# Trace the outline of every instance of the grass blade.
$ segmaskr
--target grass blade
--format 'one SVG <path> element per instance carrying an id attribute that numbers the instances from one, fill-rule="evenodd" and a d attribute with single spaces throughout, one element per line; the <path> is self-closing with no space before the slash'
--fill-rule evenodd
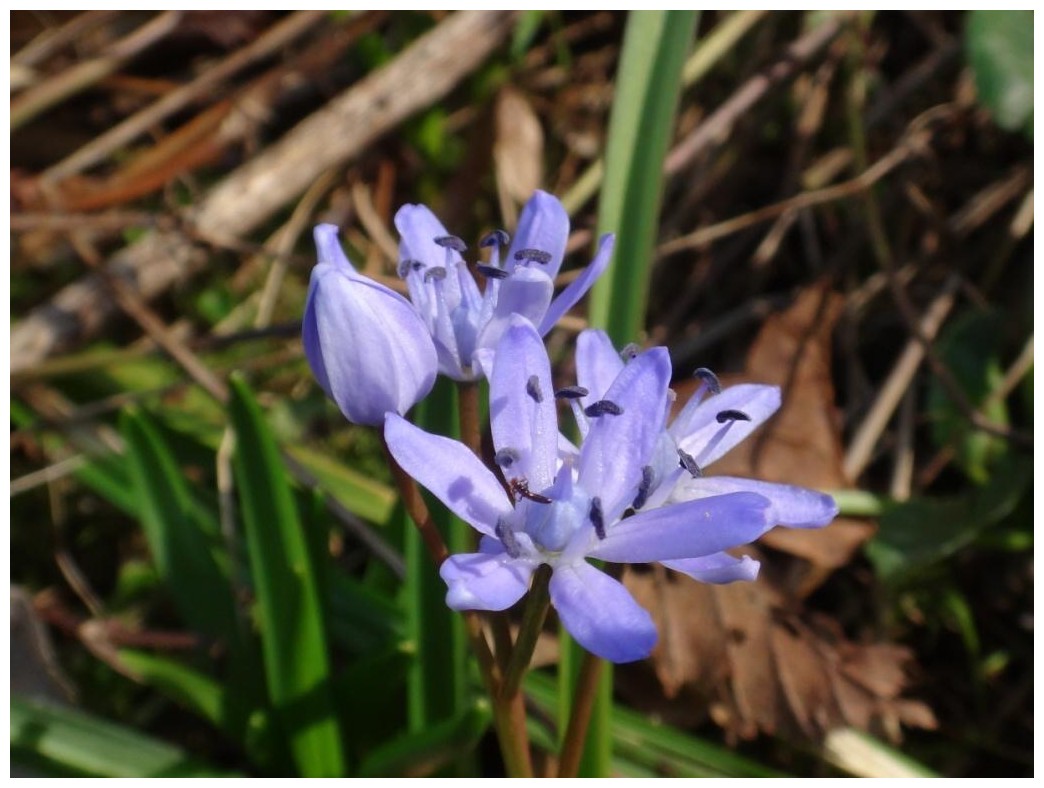
<path id="1" fill-rule="evenodd" d="M 266 680 L 272 706 L 300 773 L 305 776 L 342 776 L 346 770 L 338 719 L 334 712 L 326 633 L 319 596 L 319 584 L 297 510 L 277 446 L 247 385 L 239 378 L 232 379 L 229 411 L 237 440 L 234 467 L 241 505 L 250 565 L 258 605 L 257 616 L 261 632 Z"/>
<path id="2" fill-rule="evenodd" d="M 358 777 L 412 777 L 427 776 L 450 764 L 456 759 L 471 752 L 489 727 L 491 720 L 489 705 L 483 699 L 459 715 L 420 732 L 412 733 L 390 741 L 375 751 L 362 763 Z"/>
<path id="3" fill-rule="evenodd" d="M 461 617 L 445 605 L 446 588 L 422 543 L 416 528 L 410 522 L 405 533 L 406 546 L 405 551 L 409 569 L 406 580 L 407 628 L 416 648 L 416 659 L 411 669 L 408 686 L 411 731 L 415 732 L 459 715 L 469 704 L 469 654 Z M 455 385 L 441 376 L 430 396 L 416 408 L 416 420 L 419 426 L 437 434 L 459 437 Z M 472 549 L 467 543 L 470 528 L 428 497 L 431 512 L 451 552 L 460 552 Z"/>
<path id="4" fill-rule="evenodd" d="M 187 777 L 226 776 L 214 768 L 193 759 L 177 747 L 80 711 L 12 697 L 10 706 L 11 753 L 13 761 L 61 775 L 105 777 Z"/>
<path id="5" fill-rule="evenodd" d="M 616 232 L 617 238 L 614 262 L 593 290 L 590 307 L 590 324 L 606 329 L 618 345 L 635 340 L 643 328 L 653 249 L 658 224 L 663 185 L 662 166 L 673 131 L 685 57 L 691 45 L 698 13 L 691 11 L 634 11 L 629 15 L 616 82 L 614 103 L 610 121 L 603 186 L 599 209 L 598 233 Z"/>
<path id="6" fill-rule="evenodd" d="M 351 512 L 368 521 L 380 525 L 387 525 L 393 510 L 396 496 L 393 488 L 367 477 L 322 453 L 303 446 L 286 446 L 285 451 L 309 470 L 321 484 L 324 491 L 335 498 Z"/>
<path id="7" fill-rule="evenodd" d="M 141 651 L 121 650 L 119 654 L 120 662 L 147 684 L 156 688 L 202 717 L 215 726 L 235 736 L 239 732 L 229 729 L 229 722 L 225 709 L 227 701 L 224 686 L 211 677 L 173 660 Z"/>
<path id="8" fill-rule="evenodd" d="M 158 569 L 173 597 L 184 620 L 196 630 L 217 638 L 225 638 L 236 633 L 239 627 L 228 575 L 227 557 L 221 540 L 216 516 L 194 504 L 190 490 L 173 456 L 148 416 L 142 412 L 124 411 L 120 424 L 127 451 L 127 466 L 137 498 L 137 512 Z"/>

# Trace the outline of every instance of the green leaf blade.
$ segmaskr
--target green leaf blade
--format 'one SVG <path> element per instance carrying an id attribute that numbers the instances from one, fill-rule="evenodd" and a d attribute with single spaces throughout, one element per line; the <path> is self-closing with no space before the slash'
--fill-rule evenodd
<path id="1" fill-rule="evenodd" d="M 267 686 L 271 702 L 300 772 L 303 776 L 342 776 L 346 770 L 339 722 L 333 707 L 327 637 L 319 596 L 320 585 L 277 446 L 248 387 L 239 379 L 232 380 L 229 410 L 237 441 L 234 465 L 255 592 Z"/>
<path id="2" fill-rule="evenodd" d="M 137 498 L 137 511 L 159 572 L 168 586 L 184 620 L 199 631 L 216 638 L 234 636 L 238 629 L 235 604 L 229 582 L 227 561 L 216 521 L 212 514 L 195 505 L 187 483 L 173 456 L 149 417 L 141 412 L 126 411 L 121 417 L 121 433 L 126 443 L 130 476 Z"/>
<path id="3" fill-rule="evenodd" d="M 634 11 L 629 16 L 616 83 L 616 93 L 610 121 L 603 186 L 599 209 L 598 234 L 617 233 L 613 265 L 593 289 L 590 310 L 590 324 L 606 329 L 617 345 L 634 341 L 643 328 L 653 254 L 663 190 L 663 164 L 673 132 L 685 58 L 692 43 L 698 13 L 691 11 Z"/>

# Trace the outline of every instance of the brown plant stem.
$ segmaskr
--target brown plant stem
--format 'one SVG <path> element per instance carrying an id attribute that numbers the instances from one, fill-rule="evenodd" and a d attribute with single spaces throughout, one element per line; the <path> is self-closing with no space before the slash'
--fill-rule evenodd
<path id="1" fill-rule="evenodd" d="M 459 381 L 457 387 L 460 430 L 462 442 L 482 461 L 481 430 L 479 412 L 479 394 L 480 384 L 476 381 Z M 489 617 L 497 663 L 502 672 L 506 672 L 512 653 L 512 640 L 508 613 L 493 613 Z M 473 540 L 472 549 L 477 546 Z"/>
<path id="2" fill-rule="evenodd" d="M 533 773 L 525 724 L 526 720 L 521 694 L 502 700 L 500 690 L 503 683 L 503 673 L 495 660 L 486 640 L 479 615 L 474 611 L 462 611 L 468 637 L 479 664 L 480 672 L 493 705 L 494 721 L 508 776 L 531 777 Z M 429 553 L 438 567 L 450 554 L 432 519 L 416 482 L 397 463 L 382 435 L 381 440 L 393 477 L 402 497 L 404 507 L 418 529 Z"/>
<path id="3" fill-rule="evenodd" d="M 559 764 L 558 777 L 576 777 L 579 769 L 598 686 L 602 671 L 603 660 L 587 651 L 582 663 L 570 718 L 563 742 Z"/>
<path id="4" fill-rule="evenodd" d="M 463 443 L 478 457 L 482 460 L 481 435 L 479 412 L 479 383 L 475 381 L 460 381 L 457 386 L 461 435 Z"/>

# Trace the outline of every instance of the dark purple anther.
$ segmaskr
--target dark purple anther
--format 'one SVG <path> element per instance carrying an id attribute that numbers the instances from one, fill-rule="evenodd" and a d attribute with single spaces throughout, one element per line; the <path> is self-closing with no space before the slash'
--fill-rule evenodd
<path id="1" fill-rule="evenodd" d="M 446 268 L 442 267 L 433 267 L 424 272 L 424 281 L 427 282 L 434 280 L 444 280 L 447 274 Z"/>
<path id="2" fill-rule="evenodd" d="M 515 261 L 534 261 L 546 265 L 551 261 L 551 254 L 542 250 L 528 248 L 517 251 L 514 255 Z"/>
<path id="3" fill-rule="evenodd" d="M 687 471 L 694 478 L 699 478 L 703 476 L 703 471 L 692 456 L 683 450 L 678 449 L 679 461 L 679 465 Z"/>
<path id="4" fill-rule="evenodd" d="M 648 465 L 643 467 L 642 472 L 642 479 L 639 485 L 638 491 L 632 503 L 632 508 L 639 511 L 645 504 L 652 487 L 654 479 L 654 469 Z"/>
<path id="5" fill-rule="evenodd" d="M 543 400 L 543 393 L 541 388 L 540 381 L 537 375 L 532 375 L 527 379 L 526 388 L 527 394 L 537 403 L 541 403 Z"/>
<path id="6" fill-rule="evenodd" d="M 716 375 L 710 370 L 706 368 L 699 368 L 694 371 L 693 376 L 700 379 L 708 389 L 710 393 L 715 395 L 720 394 L 721 390 L 720 382 Z"/>
<path id="7" fill-rule="evenodd" d="M 506 447 L 497 451 L 494 458 L 496 464 L 500 467 L 505 468 L 509 468 L 520 460 L 520 455 L 518 451 L 510 447 Z"/>
<path id="8" fill-rule="evenodd" d="M 484 236 L 479 243 L 480 247 L 485 248 L 499 246 L 507 246 L 510 241 L 510 237 L 507 232 L 501 229 L 497 229 L 492 231 Z"/>
<path id="9" fill-rule="evenodd" d="M 456 251 L 459 253 L 466 251 L 467 247 L 463 240 L 457 236 L 449 235 L 434 238 L 434 242 L 439 246 Z"/>
<path id="10" fill-rule="evenodd" d="M 521 554 L 521 549 L 515 534 L 510 525 L 502 518 L 498 520 L 494 530 L 496 537 L 503 543 L 506 553 L 512 558 L 518 558 Z"/>
<path id="11" fill-rule="evenodd" d="M 477 271 L 489 279 L 505 279 L 509 276 L 509 272 L 494 266 L 480 263 L 476 265 Z"/>
<path id="12" fill-rule="evenodd" d="M 613 415 L 621 415 L 623 411 L 622 407 L 612 401 L 603 399 L 595 402 L 585 408 L 584 412 L 589 418 L 599 417 L 606 414 Z"/>
<path id="13" fill-rule="evenodd" d="M 588 396 L 589 392 L 587 388 L 576 385 L 574 386 L 568 386 L 558 390 L 555 393 L 555 397 L 559 399 L 576 400 Z"/>
<path id="14" fill-rule="evenodd" d="M 604 540 L 606 536 L 603 511 L 600 498 L 596 496 L 591 499 L 591 506 L 589 515 L 597 536 L 599 540 Z"/>
<path id="15" fill-rule="evenodd" d="M 716 415 L 716 419 L 719 424 L 723 424 L 728 421 L 751 421 L 751 417 L 743 411 L 731 409 L 727 409 L 720 412 Z"/>
<path id="16" fill-rule="evenodd" d="M 621 358 L 626 362 L 631 360 L 641 353 L 641 347 L 636 343 L 628 343 L 620 352 Z"/>

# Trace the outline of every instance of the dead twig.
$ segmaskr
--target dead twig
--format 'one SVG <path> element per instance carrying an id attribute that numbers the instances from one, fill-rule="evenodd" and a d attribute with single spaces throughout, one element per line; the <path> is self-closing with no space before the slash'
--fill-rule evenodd
<path id="1" fill-rule="evenodd" d="M 954 304 L 960 280 L 956 275 L 951 274 L 929 307 L 916 323 L 917 336 L 909 340 L 881 387 L 875 402 L 854 434 L 844 458 L 843 467 L 846 476 L 853 481 L 859 477 L 869 462 L 880 437 L 911 383 L 926 354 L 927 343 L 933 340 Z"/>
<path id="2" fill-rule="evenodd" d="M 61 26 L 44 30 L 20 50 L 11 56 L 11 66 L 25 68 L 35 66 L 58 50 L 77 41 L 96 28 L 116 17 L 118 12 L 111 10 L 101 10 L 97 11 L 88 11 L 77 15 Z"/>
<path id="3" fill-rule="evenodd" d="M 734 94 L 669 153 L 665 162 L 664 170 L 669 175 L 674 175 L 686 168 L 695 158 L 709 148 L 726 140 L 736 122 L 773 89 L 793 77 L 799 69 L 830 43 L 842 29 L 845 18 L 835 17 L 824 22 L 790 45 L 782 58 L 767 69 L 748 80 Z"/>
<path id="4" fill-rule="evenodd" d="M 220 244 L 234 244 L 287 203 L 300 195 L 321 173 L 350 161 L 381 135 L 413 113 L 436 102 L 489 55 L 510 31 L 512 16 L 509 12 L 457 12 L 412 44 L 390 63 L 363 79 L 295 127 L 280 140 L 218 183 L 189 215 L 196 237 Z M 113 312 L 109 291 L 96 271 L 67 287 L 11 330 L 11 369 L 14 374 L 33 366 L 59 348 L 97 332 Z M 112 256 L 105 265 L 112 275 L 121 277 L 146 302 L 203 266 L 204 252 L 180 231 L 155 231 Z"/>
<path id="5" fill-rule="evenodd" d="M 12 130 L 17 129 L 60 102 L 96 83 L 113 72 L 129 59 L 172 32 L 181 20 L 183 11 L 167 11 L 157 16 L 129 35 L 113 44 L 103 56 L 83 62 L 48 79 L 23 92 L 10 105 L 10 124 Z"/>
<path id="6" fill-rule="evenodd" d="M 124 120 L 79 149 L 74 153 L 41 173 L 40 180 L 47 182 L 54 182 L 81 172 L 98 163 L 122 146 L 145 134 L 153 127 L 171 115 L 208 94 L 223 82 L 247 66 L 277 52 L 313 27 L 327 15 L 321 11 L 299 11 L 290 15 L 272 27 L 250 44 L 238 50 L 202 73 L 197 79 L 167 94 L 154 103 Z"/>
<path id="7" fill-rule="evenodd" d="M 677 252 L 705 247 L 717 240 L 753 226 L 802 209 L 862 194 L 910 157 L 917 150 L 914 146 L 900 145 L 859 175 L 845 182 L 813 191 L 804 192 L 782 201 L 718 223 L 661 244 L 657 250 L 657 256 L 663 257 Z"/>

